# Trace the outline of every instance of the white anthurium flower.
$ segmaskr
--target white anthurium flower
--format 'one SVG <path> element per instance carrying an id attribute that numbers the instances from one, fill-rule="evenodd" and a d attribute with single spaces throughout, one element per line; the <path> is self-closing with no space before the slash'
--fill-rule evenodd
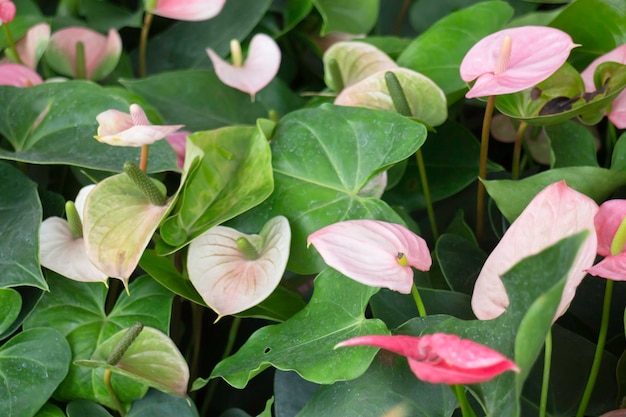
<path id="1" fill-rule="evenodd" d="M 288 220 L 282 216 L 277 216 L 268 221 L 258 235 L 247 235 L 229 227 L 217 226 L 209 230 L 190 243 L 187 265 L 190 280 L 207 305 L 217 312 L 219 317 L 238 313 L 256 305 L 268 297 L 278 285 L 286 268 L 289 255 L 291 233 Z"/>
<path id="2" fill-rule="evenodd" d="M 87 186 L 80 190 L 75 209 L 73 204 L 68 209 L 68 217 L 72 216 L 71 210 L 75 210 L 75 218 L 71 221 L 76 223 L 72 226 L 67 220 L 57 217 L 49 217 L 42 222 L 40 229 L 40 261 L 41 265 L 70 279 L 83 282 L 107 282 L 108 276 L 97 268 L 88 258 L 82 234 L 80 222 L 76 217 L 82 218 L 82 208 L 86 195 L 95 186 Z M 80 198 L 82 202 L 78 203 Z"/>

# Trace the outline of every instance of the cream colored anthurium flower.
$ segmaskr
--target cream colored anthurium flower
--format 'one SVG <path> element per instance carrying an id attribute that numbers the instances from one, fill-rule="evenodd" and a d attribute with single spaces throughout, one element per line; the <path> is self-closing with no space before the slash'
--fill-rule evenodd
<path id="1" fill-rule="evenodd" d="M 282 216 L 277 216 L 267 222 L 258 235 L 247 235 L 229 227 L 217 226 L 209 230 L 190 243 L 188 254 L 187 268 L 190 280 L 203 299 L 220 317 L 238 313 L 256 305 L 269 296 L 278 285 L 284 273 L 289 255 L 291 234 L 288 220 Z"/>
<path id="2" fill-rule="evenodd" d="M 89 259 L 84 243 L 80 221 L 82 217 L 82 211 L 86 194 L 96 186 L 92 185 L 81 189 L 75 205 L 69 205 L 67 211 L 72 224 L 66 220 L 58 217 L 49 217 L 42 222 L 40 229 L 40 261 L 41 265 L 66 277 L 80 282 L 107 282 L 108 276 L 97 268 Z"/>

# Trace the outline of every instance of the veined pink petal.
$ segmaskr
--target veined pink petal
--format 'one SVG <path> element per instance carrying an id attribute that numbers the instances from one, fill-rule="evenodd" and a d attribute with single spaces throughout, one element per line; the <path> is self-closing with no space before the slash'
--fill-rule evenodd
<path id="1" fill-rule="evenodd" d="M 3 0 L 5 1 L 0 1 L 0 25 L 3 24 L 10 23 L 14 19 L 16 12 L 16 7 L 13 2 L 8 0 Z"/>
<path id="2" fill-rule="evenodd" d="M 504 372 L 510 370 L 518 372 L 519 368 L 511 361 L 499 353 L 485 346 L 467 339 L 460 339 L 457 335 L 437 333 L 420 337 L 404 336 L 382 336 L 378 335 L 357 337 L 340 343 L 336 347 L 363 345 L 376 346 L 399 354 L 408 358 L 410 368 L 419 379 L 430 383 L 461 384 L 473 384 L 487 381 Z"/>
<path id="3" fill-rule="evenodd" d="M 622 64 L 626 64 L 626 43 L 597 58 L 583 71 L 581 73 L 585 86 L 586 92 L 593 92 L 597 90 L 594 81 L 594 74 L 597 67 L 604 62 L 616 62 Z"/>
<path id="4" fill-rule="evenodd" d="M 239 313 L 256 305 L 265 299 L 276 289 L 284 273 L 289 255 L 291 234 L 288 220 L 282 216 L 277 216 L 266 223 L 259 235 L 246 235 L 234 229 L 222 226 L 216 226 L 192 241 L 189 247 L 187 266 L 191 282 L 207 304 L 221 316 Z M 248 259 L 237 246 L 237 239 L 244 237 L 257 249 L 259 257 L 255 259 Z"/>
<path id="5" fill-rule="evenodd" d="M 585 230 L 590 232 L 577 256 L 566 283 L 555 320 L 565 312 L 574 296 L 577 287 L 594 261 L 596 253 L 597 243 L 593 220 L 598 210 L 597 204 L 590 198 L 568 187 L 562 180 L 548 186 L 538 193 L 507 231 L 484 265 L 476 281 L 472 298 L 472 308 L 476 316 L 482 320 L 492 319 L 502 314 L 508 306 L 509 300 L 500 277 L 516 264 L 524 258 L 537 253 L 566 237 Z"/>
<path id="6" fill-rule="evenodd" d="M 410 293 L 413 282 L 413 273 L 411 266 L 423 271 L 429 270 L 432 263 L 429 250 L 424 240 L 403 226 L 396 224 L 374 220 L 349 220 L 327 226 L 315 232 L 308 237 L 307 244 L 315 247 L 327 264 L 347 276 L 366 285 L 388 288 L 406 294 Z M 398 259 L 402 256 L 406 256 L 406 265 L 401 265 Z"/>
<path id="7" fill-rule="evenodd" d="M 29 87 L 43 83 L 43 81 L 39 74 L 27 67 L 19 64 L 11 63 L 4 64 L 0 64 L 0 85 L 8 85 L 18 87 Z"/>
<path id="8" fill-rule="evenodd" d="M 219 57 L 212 49 L 208 48 L 206 51 L 212 62 L 216 73 L 218 77 L 224 84 L 250 94 L 254 101 L 255 94 L 271 82 L 278 72 L 280 65 L 281 57 L 281 53 L 279 48 L 275 41 L 269 36 L 264 34 L 257 34 L 252 39 L 249 49 L 248 56 L 243 65 L 238 67 L 230 64 Z"/>
<path id="9" fill-rule="evenodd" d="M 626 281 L 626 252 L 622 252 L 621 254 L 614 256 L 607 256 L 597 264 L 587 270 L 587 273 L 596 276 L 617 281 Z"/>
<path id="10" fill-rule="evenodd" d="M 186 21 L 200 21 L 209 19 L 215 17 L 221 12 L 226 0 L 145 0 L 145 6 L 147 11 L 156 15 L 172 19 Z"/>
<path id="11" fill-rule="evenodd" d="M 468 51 L 463 60 L 460 67 L 461 78 L 466 82 L 477 81 L 466 95 L 467 98 L 513 93 L 529 88 L 546 79 L 565 63 L 572 48 L 576 47 L 568 33 L 553 28 L 537 26 L 524 26 L 516 28 L 505 29 L 490 35 L 482 39 Z M 512 41 L 510 56 L 506 70 L 499 75 L 495 75 L 496 64 L 505 36 L 510 36 Z"/>
<path id="12" fill-rule="evenodd" d="M 598 254 L 606 257 L 612 255 L 611 250 L 611 245 L 619 227 L 626 216 L 626 200 L 622 199 L 612 199 L 605 202 L 601 205 L 597 214 L 594 220 L 595 228 L 598 239 L 598 246 L 597 250 Z M 626 250 L 626 246 L 621 249 Z"/>

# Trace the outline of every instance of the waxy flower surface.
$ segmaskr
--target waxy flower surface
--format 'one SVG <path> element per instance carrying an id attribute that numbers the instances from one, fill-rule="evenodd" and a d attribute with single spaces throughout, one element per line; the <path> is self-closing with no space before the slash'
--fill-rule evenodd
<path id="1" fill-rule="evenodd" d="M 14 19 L 16 12 L 16 6 L 12 1 L 8 0 L 0 0 L 0 24 L 10 23 Z"/>
<path id="2" fill-rule="evenodd" d="M 617 199 L 607 201 L 601 205 L 599 210 L 594 220 L 598 241 L 598 254 L 605 257 L 602 261 L 590 268 L 587 272 L 592 275 L 618 281 L 626 281 L 626 245 L 625 238 L 626 230 L 622 224 L 626 216 L 626 200 Z"/>
<path id="3" fill-rule="evenodd" d="M 213 64 L 215 72 L 220 80 L 225 84 L 251 95 L 252 100 L 254 100 L 256 93 L 269 84 L 278 72 L 281 60 L 281 52 L 277 44 L 270 36 L 261 33 L 254 36 L 251 41 L 247 58 L 243 64 L 239 63 L 240 58 L 240 54 L 235 47 L 232 55 L 233 64 L 228 63 L 218 56 L 211 48 L 205 49 Z"/>
<path id="4" fill-rule="evenodd" d="M 226 0 L 144 0 L 145 10 L 148 12 L 159 16 L 182 21 L 201 21 L 210 19 L 218 15 L 226 2 Z"/>
<path id="5" fill-rule="evenodd" d="M 29 87 L 43 83 L 43 81 L 39 74 L 27 67 L 23 65 L 12 63 L 7 63 L 3 64 L 0 64 L 0 85 L 8 85 L 16 87 Z"/>
<path id="6" fill-rule="evenodd" d="M 186 131 L 178 131 L 167 136 L 166 139 L 175 151 L 177 158 L 177 164 L 181 170 L 184 166 L 185 155 L 186 151 L 186 137 L 192 132 Z"/>
<path id="7" fill-rule="evenodd" d="M 594 72 L 599 65 L 605 62 L 616 62 L 622 64 L 626 64 L 626 44 L 620 46 L 596 59 L 581 73 L 585 86 L 586 92 L 593 92 L 599 89 L 595 86 L 594 79 Z M 626 91 L 622 91 L 613 101 L 611 105 L 611 109 L 608 115 L 609 120 L 617 127 L 621 129 L 626 129 Z"/>
<path id="8" fill-rule="evenodd" d="M 462 339 L 453 334 L 437 333 L 418 337 L 398 335 L 394 336 L 377 335 L 356 337 L 340 343 L 335 347 L 341 347 L 362 345 L 375 346 L 405 356 L 408 360 L 410 368 L 419 379 L 434 384 L 474 384 L 489 381 L 503 372 L 510 371 L 519 372 L 519 368 L 511 361 L 498 352 L 468 339 Z"/>
<path id="9" fill-rule="evenodd" d="M 189 246 L 187 266 L 190 280 L 205 302 L 220 316 L 235 314 L 253 307 L 265 299 L 275 290 L 283 276 L 289 256 L 291 234 L 288 220 L 282 216 L 277 216 L 268 221 L 258 235 L 247 235 L 229 227 L 215 226 L 191 242 Z"/>
<path id="10" fill-rule="evenodd" d="M 590 198 L 572 189 L 562 181 L 549 185 L 537 194 L 506 232 L 486 261 L 476 281 L 471 303 L 475 316 L 482 320 L 492 319 L 502 314 L 510 303 L 500 277 L 522 259 L 540 252 L 564 238 L 586 230 L 590 232 L 582 246 L 569 273 L 555 319 L 561 316 L 567 309 L 575 294 L 576 289 L 586 274 L 585 270 L 593 264 L 596 252 L 597 240 L 594 231 L 594 217 L 598 210 L 597 204 Z"/>
<path id="11" fill-rule="evenodd" d="M 131 104 L 129 114 L 113 109 L 100 113 L 96 118 L 99 124 L 96 137 L 94 136 L 98 141 L 115 146 L 128 146 L 139 147 L 151 144 L 170 135 L 184 126 L 182 125 L 153 125 L 149 122 L 145 113 L 141 107 L 136 104 Z"/>
<path id="12" fill-rule="evenodd" d="M 525 26 L 501 30 L 482 39 L 467 52 L 460 66 L 460 75 L 464 82 L 476 81 L 466 95 L 467 98 L 480 97 L 513 93 L 527 89 L 545 80 L 564 64 L 573 48 L 577 46 L 567 33 L 554 28 L 535 26 Z"/>
<path id="13" fill-rule="evenodd" d="M 314 246 L 327 264 L 348 277 L 365 285 L 383 287 L 406 294 L 410 293 L 413 283 L 413 273 L 411 266 L 422 271 L 428 271 L 432 263 L 430 252 L 424 240 L 402 225 L 376 220 L 348 220 L 327 226 L 315 232 L 308 237 L 307 244 Z"/>
<path id="14" fill-rule="evenodd" d="M 56 71 L 64 75 L 74 77 L 78 77 L 77 58 L 77 43 L 82 42 L 84 49 L 85 78 L 91 80 L 100 80 L 113 71 L 117 65 L 122 51 L 122 43 L 119 33 L 114 29 L 110 29 L 107 36 L 87 28 L 77 27 L 69 27 L 58 31 L 53 34 L 45 54 L 46 61 Z"/>

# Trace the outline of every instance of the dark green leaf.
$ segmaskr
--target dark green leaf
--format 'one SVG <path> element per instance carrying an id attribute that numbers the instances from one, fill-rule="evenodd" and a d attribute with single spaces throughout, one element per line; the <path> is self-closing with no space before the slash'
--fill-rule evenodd
<path id="1" fill-rule="evenodd" d="M 113 417 L 107 410 L 98 404 L 94 403 L 94 402 L 82 399 L 78 399 L 70 402 L 67 406 L 66 410 L 69 417 L 83 417 L 87 416 L 92 417 Z"/>
<path id="2" fill-rule="evenodd" d="M 157 390 L 151 389 L 143 398 L 133 403 L 133 404 L 126 417 L 170 417 L 174 416 L 179 417 L 198 417 L 198 412 L 193 402 L 190 403 L 186 400 L 179 397 L 168 395 Z"/>
<path id="3" fill-rule="evenodd" d="M 16 291 L 10 288 L 0 288 L 0 335 L 4 333 L 18 317 L 22 306 L 22 300 L 20 294 Z"/>
<path id="4" fill-rule="evenodd" d="M 369 32 L 374 26 L 378 16 L 379 0 L 311 0 L 321 15 L 324 22 L 320 34 L 323 36 L 331 32 L 343 32 L 353 34 L 364 34 Z"/>
<path id="5" fill-rule="evenodd" d="M 589 166 L 598 167 L 596 152 L 595 140 L 593 134 L 583 126 L 574 122 L 570 121 L 563 123 L 557 124 L 545 127 L 545 131 L 550 143 L 554 160 L 552 164 L 552 168 L 559 168 L 571 166 Z"/>

